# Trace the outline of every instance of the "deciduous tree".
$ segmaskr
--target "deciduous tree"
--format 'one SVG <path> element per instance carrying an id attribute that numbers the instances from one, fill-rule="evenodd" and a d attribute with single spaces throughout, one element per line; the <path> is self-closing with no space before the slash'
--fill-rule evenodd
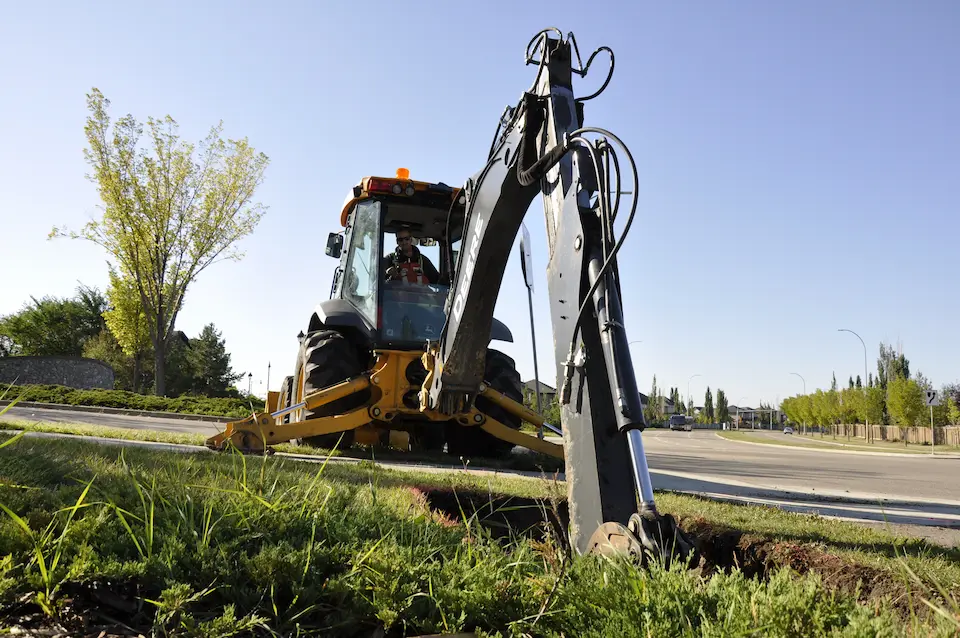
<path id="1" fill-rule="evenodd" d="M 92 179 L 97 185 L 102 203 L 103 217 L 88 223 L 79 233 L 53 229 L 51 235 L 86 239 L 104 247 L 123 273 L 134 279 L 146 316 L 155 359 L 156 394 L 165 395 L 165 356 L 188 288 L 207 267 L 223 259 L 239 259 L 235 244 L 253 231 L 265 211 L 263 205 L 250 203 L 261 182 L 269 159 L 252 148 L 246 139 L 226 140 L 221 138 L 222 123 L 215 126 L 201 144 L 200 160 L 194 161 L 194 144 L 182 141 L 174 118 L 147 119 L 152 156 L 137 147 L 144 128 L 130 114 L 119 119 L 111 131 L 108 100 L 95 88 L 86 98 L 90 113 L 85 129 L 88 146 L 83 153 L 93 169 Z"/>
<path id="2" fill-rule="evenodd" d="M 114 372 L 114 388 L 120 390 L 135 391 L 134 366 L 133 359 L 125 353 L 110 330 L 106 328 L 85 343 L 83 349 L 83 356 L 101 361 L 110 366 Z"/>
<path id="3" fill-rule="evenodd" d="M 948 419 L 950 424 L 955 425 L 960 425 L 960 405 L 953 396 L 949 396 L 947 400 L 948 410 Z"/>
<path id="4" fill-rule="evenodd" d="M 133 392 L 140 392 L 142 376 L 143 363 L 150 351 L 151 341 L 147 317 L 135 280 L 131 276 L 123 277 L 115 269 L 110 268 L 110 285 L 106 291 L 111 307 L 104 314 L 108 328 L 125 354 L 133 361 L 132 386 Z"/>
<path id="5" fill-rule="evenodd" d="M 925 404 L 924 393 L 916 381 L 902 376 L 895 376 L 887 381 L 887 405 L 889 414 L 896 424 L 902 429 L 918 424 L 925 410 Z"/>
<path id="6" fill-rule="evenodd" d="M 840 423 L 856 423 L 863 409 L 863 405 L 864 401 L 863 392 L 852 386 L 844 389 L 840 392 Z"/>
<path id="7" fill-rule="evenodd" d="M 720 423 L 728 422 L 730 417 L 728 407 L 728 403 L 725 392 L 721 389 L 718 389 L 717 394 L 717 405 L 716 409 L 717 415 L 717 421 Z"/>
<path id="8" fill-rule="evenodd" d="M 865 415 L 871 424 L 876 424 L 883 423 L 886 401 L 884 390 L 878 385 L 874 385 L 866 389 L 865 402 Z"/>
<path id="9" fill-rule="evenodd" d="M 85 343 L 94 337 L 103 329 L 104 323 L 102 316 L 107 307 L 107 301 L 99 290 L 80 285 L 75 298 L 61 298 L 46 296 L 39 299 L 31 296 L 31 303 L 24 304 L 20 311 L 0 318 L 0 334 L 3 338 L 3 350 L 6 355 L 37 356 L 82 356 Z"/>

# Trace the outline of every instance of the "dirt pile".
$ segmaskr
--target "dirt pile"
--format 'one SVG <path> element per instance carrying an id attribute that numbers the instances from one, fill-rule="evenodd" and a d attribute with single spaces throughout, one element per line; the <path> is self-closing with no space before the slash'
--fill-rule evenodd
<path id="1" fill-rule="evenodd" d="M 829 589 L 856 597 L 863 604 L 891 604 L 905 615 L 917 612 L 917 595 L 900 574 L 857 563 L 847 558 L 831 553 L 818 544 L 777 540 L 714 524 L 704 518 L 678 518 L 681 528 L 695 540 L 700 557 L 698 568 L 703 575 L 740 569 L 747 577 L 765 579 L 775 570 L 787 567 L 800 574 L 817 573 Z M 553 502 L 538 499 L 510 496 L 502 496 L 459 490 L 416 488 L 432 509 L 455 521 L 467 520 L 486 527 L 495 538 L 504 539 L 522 535 L 541 540 L 550 535 L 565 542 L 569 513 L 566 501 L 561 499 Z"/>

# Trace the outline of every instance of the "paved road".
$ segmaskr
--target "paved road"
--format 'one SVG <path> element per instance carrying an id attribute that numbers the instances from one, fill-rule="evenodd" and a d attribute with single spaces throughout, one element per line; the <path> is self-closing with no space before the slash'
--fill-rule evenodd
<path id="1" fill-rule="evenodd" d="M 677 432 L 649 430 L 643 435 L 650 468 L 664 472 L 707 474 L 719 480 L 730 479 L 746 482 L 757 487 L 838 492 L 849 494 L 883 494 L 890 498 L 950 500 L 960 501 L 960 459 L 921 455 L 882 455 L 842 453 L 769 445 L 755 445 L 723 439 L 711 431 Z"/>
<path id="2" fill-rule="evenodd" d="M 941 529 L 918 534 L 948 544 L 960 544 L 960 458 L 922 455 L 875 455 L 746 443 L 722 439 L 712 431 L 676 432 L 649 430 L 643 436 L 654 488 L 700 493 L 716 498 L 770 505 L 797 512 L 812 512 L 841 519 L 895 524 L 904 532 L 915 533 L 917 525 Z"/>
<path id="3" fill-rule="evenodd" d="M 721 439 L 714 431 L 675 432 L 653 429 L 645 432 L 643 438 L 655 488 L 704 494 L 716 498 L 772 505 L 794 511 L 811 512 L 851 520 L 880 522 L 885 520 L 898 525 L 950 528 L 949 543 L 960 542 L 960 459 L 922 455 L 895 456 L 826 452 L 817 450 L 752 444 Z M 209 435 L 216 432 L 219 424 L 191 421 L 24 408 L 14 408 L 8 414 L 16 418 L 57 422 L 83 422 L 123 428 L 148 429 Z"/>
<path id="4" fill-rule="evenodd" d="M 37 422 L 64 423 L 80 423 L 119 428 L 139 429 L 168 432 L 212 435 L 223 430 L 223 424 L 173 418 L 154 418 L 68 410 L 12 407 L 1 418 L 19 419 Z"/>

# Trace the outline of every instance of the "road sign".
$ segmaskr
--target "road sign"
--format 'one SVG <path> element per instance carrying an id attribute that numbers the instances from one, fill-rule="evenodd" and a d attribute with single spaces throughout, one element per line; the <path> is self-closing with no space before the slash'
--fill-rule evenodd
<path id="1" fill-rule="evenodd" d="M 533 273 L 532 254 L 530 236 L 525 224 L 522 223 L 521 228 L 522 232 L 520 245 L 521 255 L 521 265 L 524 277 L 525 283 L 530 291 L 533 292 Z"/>
<path id="2" fill-rule="evenodd" d="M 938 392 L 933 390 L 927 390 L 926 393 L 926 406 L 939 406 L 940 404 Z"/>

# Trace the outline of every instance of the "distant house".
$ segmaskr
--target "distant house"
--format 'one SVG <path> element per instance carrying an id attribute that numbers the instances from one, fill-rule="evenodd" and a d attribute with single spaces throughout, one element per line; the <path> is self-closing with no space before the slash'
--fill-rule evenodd
<path id="1" fill-rule="evenodd" d="M 544 400 L 548 403 L 552 401 L 556 395 L 557 391 L 556 389 L 541 381 L 539 384 L 540 393 Z M 523 389 L 524 393 L 536 394 L 537 383 L 535 379 L 532 379 L 523 383 Z"/>
<path id="2" fill-rule="evenodd" d="M 678 411 L 673 401 L 664 396 L 660 396 L 660 408 L 662 413 L 667 414 L 673 414 Z M 549 402 L 553 400 L 557 393 L 556 389 L 540 381 L 540 391 L 545 400 Z M 529 380 L 523 383 L 523 389 L 525 393 L 535 394 L 536 390 L 536 380 Z M 639 392 L 642 406 L 645 410 L 649 402 L 649 396 Z"/>
<path id="3" fill-rule="evenodd" d="M 677 409 L 673 401 L 664 396 L 660 396 L 660 411 L 664 414 L 674 414 L 677 410 Z M 642 393 L 639 393 L 642 405 L 644 409 L 649 405 L 649 396 Z"/>

